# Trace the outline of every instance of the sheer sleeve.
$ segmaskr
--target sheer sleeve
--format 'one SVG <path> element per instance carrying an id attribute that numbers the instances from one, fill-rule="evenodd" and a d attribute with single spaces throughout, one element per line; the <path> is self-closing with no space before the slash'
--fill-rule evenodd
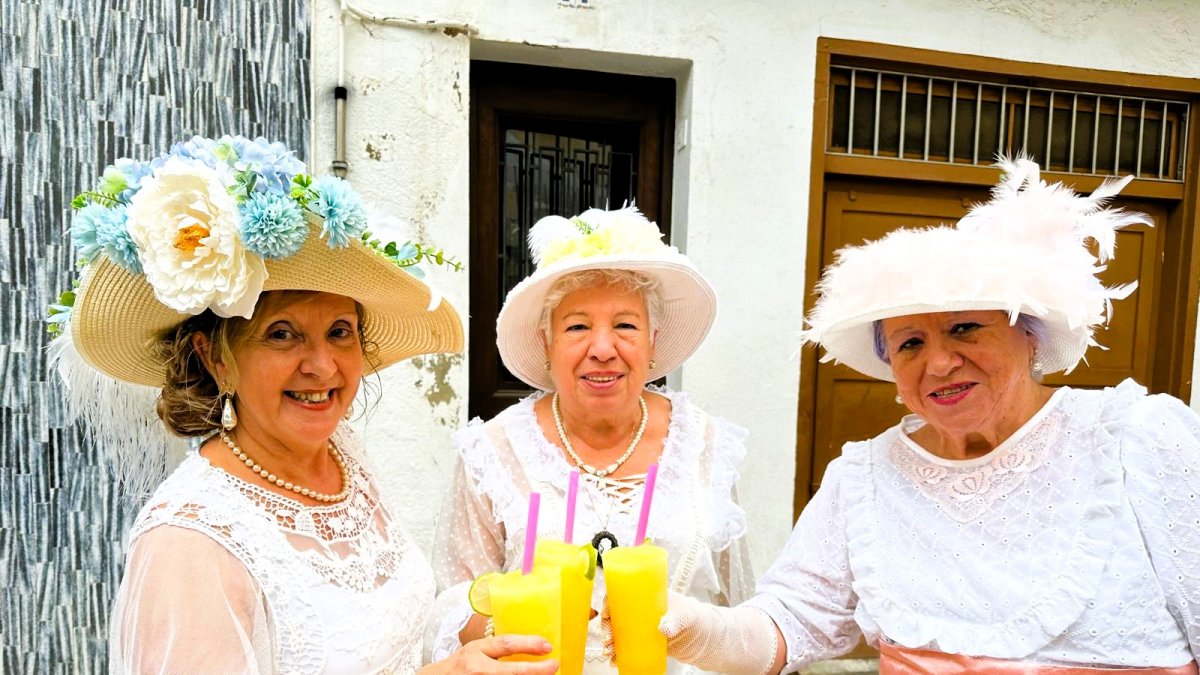
<path id="1" fill-rule="evenodd" d="M 274 673 L 272 643 L 263 594 L 245 567 L 229 551 L 205 534 L 179 527 L 164 525 L 150 529 L 134 541 L 115 605 L 110 638 L 110 670 L 115 673 Z"/>
<path id="2" fill-rule="evenodd" d="M 845 457 L 833 461 L 827 469 L 822 486 L 802 513 L 782 552 L 757 585 L 754 597 L 744 604 L 760 608 L 772 618 L 784 637 L 787 652 L 784 672 L 793 672 L 812 662 L 835 657 L 851 651 L 862 634 L 854 619 L 857 597 L 853 590 L 848 554 L 844 513 L 845 506 L 840 499 L 840 484 L 846 477 Z"/>
<path id="3" fill-rule="evenodd" d="M 461 646 L 459 633 L 473 614 L 466 596 L 471 583 L 480 574 L 503 569 L 505 560 L 503 527 L 493 515 L 491 501 L 476 489 L 460 456 L 455 469 L 452 486 L 446 496 L 438 521 L 434 544 L 433 565 L 439 591 L 426 631 L 426 660 L 432 662 L 446 658 Z"/>
<path id="4" fill-rule="evenodd" d="M 754 587 L 753 569 L 751 564 L 747 540 L 744 535 L 732 540 L 729 546 L 715 554 L 715 563 L 720 584 L 720 597 L 716 599 L 716 604 L 735 606 L 748 599 L 752 594 Z M 732 489 L 732 501 L 738 503 L 736 487 Z"/>
<path id="5" fill-rule="evenodd" d="M 1139 402 L 1127 408 L 1120 432 L 1122 462 L 1125 468 L 1127 489 L 1159 583 L 1163 590 L 1169 609 L 1185 633 L 1194 659 L 1200 661 L 1200 416 L 1177 399 L 1164 395 L 1142 397 Z"/>

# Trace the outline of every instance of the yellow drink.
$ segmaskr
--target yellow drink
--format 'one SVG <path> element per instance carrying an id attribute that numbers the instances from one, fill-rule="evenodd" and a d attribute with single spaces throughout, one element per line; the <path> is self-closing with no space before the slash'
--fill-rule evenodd
<path id="1" fill-rule="evenodd" d="M 603 555 L 608 602 L 611 619 L 615 654 L 618 670 L 621 675 L 660 675 L 666 673 L 666 637 L 657 629 L 667 607 L 667 553 L 665 549 L 648 544 L 633 547 L 619 547 L 610 550 Z"/>
<path id="2" fill-rule="evenodd" d="M 556 540 L 539 540 L 535 548 L 534 571 L 557 572 L 561 577 L 561 644 L 560 673 L 564 675 L 582 675 L 591 609 L 593 579 L 588 573 L 588 561 L 593 554 L 586 550 L 590 545 L 575 545 Z"/>
<path id="3" fill-rule="evenodd" d="M 523 575 L 519 569 L 495 577 L 490 583 L 490 598 L 495 635 L 516 634 L 537 635 L 546 639 L 552 646 L 552 650 L 548 655 L 538 656 L 518 655 L 503 657 L 503 661 L 537 661 L 560 658 L 561 636 L 561 609 L 562 577 L 560 573 L 535 570 L 527 575 Z"/>

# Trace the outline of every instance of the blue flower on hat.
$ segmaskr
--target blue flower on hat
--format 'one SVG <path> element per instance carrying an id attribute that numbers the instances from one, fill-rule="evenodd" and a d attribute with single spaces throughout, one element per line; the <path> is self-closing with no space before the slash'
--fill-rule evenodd
<path id="1" fill-rule="evenodd" d="M 151 175 L 151 168 L 149 163 L 136 161 L 128 158 L 120 158 L 110 167 L 118 170 L 124 179 L 125 187 L 119 192 L 118 199 L 121 203 L 127 203 L 140 188 L 142 179 Z"/>
<path id="2" fill-rule="evenodd" d="M 251 251 L 264 258 L 277 260 L 288 257 L 299 251 L 308 235 L 308 230 L 302 211 L 295 201 L 282 195 L 270 192 L 252 194 L 241 207 L 242 221 L 238 232 L 245 246 Z"/>
<path id="3" fill-rule="evenodd" d="M 289 189 L 293 176 L 305 172 L 305 165 L 281 142 L 269 142 L 260 137 L 251 141 L 240 137 L 233 145 L 238 154 L 237 166 L 256 172 L 259 177 L 255 189 L 260 192 L 267 191 L 286 193 Z"/>
<path id="4" fill-rule="evenodd" d="M 325 219 L 321 235 L 329 238 L 328 244 L 332 248 L 341 248 L 347 246 L 351 240 L 357 239 L 367 226 L 366 210 L 360 196 L 352 190 L 347 182 L 337 177 L 329 176 L 319 179 L 312 187 L 317 196 L 316 200 L 310 204 L 310 210 Z"/>
<path id="5" fill-rule="evenodd" d="M 114 207 L 106 210 L 95 219 L 96 227 L 95 234 L 97 242 L 111 260 L 133 274 L 141 274 L 143 270 L 137 254 L 137 248 L 128 232 L 126 224 L 127 218 L 127 208 L 123 203 Z"/>

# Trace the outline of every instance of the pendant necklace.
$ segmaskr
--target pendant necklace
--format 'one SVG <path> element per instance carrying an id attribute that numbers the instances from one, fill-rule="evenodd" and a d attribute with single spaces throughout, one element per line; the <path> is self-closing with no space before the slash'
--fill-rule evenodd
<path id="1" fill-rule="evenodd" d="M 641 415 L 638 427 L 627 449 L 618 459 L 603 469 L 598 469 L 584 462 L 574 449 L 566 432 L 559 407 L 559 396 L 557 390 L 552 397 L 552 413 L 558 435 L 566 452 L 577 467 L 597 481 L 616 481 L 608 477 L 630 458 L 640 442 L 646 428 L 648 419 L 648 408 L 643 396 L 638 397 Z M 603 552 L 619 546 L 616 536 L 607 530 L 616 502 L 610 506 L 604 527 L 590 540 L 597 553 L 597 565 L 603 568 Z M 589 498 L 595 510 L 594 499 L 589 492 Z M 602 546 L 607 541 L 609 546 Z"/>

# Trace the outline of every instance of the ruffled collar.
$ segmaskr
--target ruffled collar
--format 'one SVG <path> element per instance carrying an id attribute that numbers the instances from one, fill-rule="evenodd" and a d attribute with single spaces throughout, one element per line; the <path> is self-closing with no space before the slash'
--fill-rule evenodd
<path id="1" fill-rule="evenodd" d="M 537 419 L 534 404 L 548 393 L 538 392 L 522 400 L 503 413 L 505 429 L 511 440 L 513 450 L 531 480 L 557 486 L 564 490 L 568 483 L 570 472 L 575 469 L 568 461 L 561 449 L 546 437 Z M 695 475 L 699 452 L 703 445 L 687 395 L 681 392 L 674 392 L 664 388 L 647 387 L 647 391 L 661 395 L 670 401 L 669 427 L 658 463 L 658 479 L 655 496 L 672 490 L 679 484 Z"/>

